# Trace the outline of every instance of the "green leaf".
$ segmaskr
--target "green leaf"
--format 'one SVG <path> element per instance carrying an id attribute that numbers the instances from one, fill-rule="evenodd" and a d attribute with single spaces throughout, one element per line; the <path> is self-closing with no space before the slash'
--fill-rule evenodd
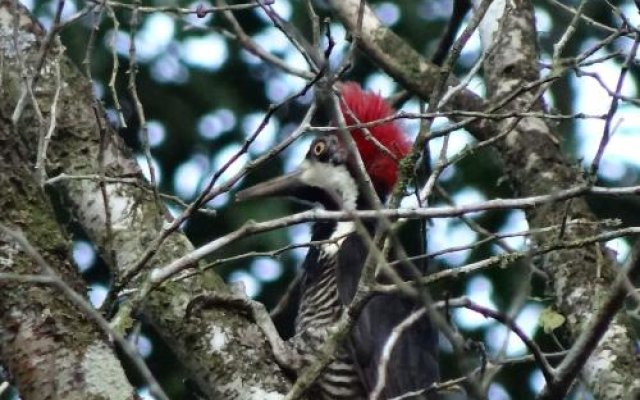
<path id="1" fill-rule="evenodd" d="M 540 325 L 543 327 L 545 333 L 549 334 L 554 330 L 563 325 L 565 321 L 565 317 L 551 308 L 547 306 L 540 315 L 539 320 Z"/>

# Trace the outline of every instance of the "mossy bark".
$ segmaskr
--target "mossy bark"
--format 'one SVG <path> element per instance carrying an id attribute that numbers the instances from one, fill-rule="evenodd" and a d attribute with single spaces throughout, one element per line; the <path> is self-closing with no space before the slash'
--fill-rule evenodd
<path id="1" fill-rule="evenodd" d="M 22 398 L 26 400 L 53 399 L 85 400 L 110 399 L 136 399 L 135 391 L 128 381 L 107 336 L 57 288 L 45 283 L 7 279 L 0 281 L 0 361 L 7 369 Z M 23 123 L 13 125 L 11 117 L 15 104 L 7 99 L 11 93 L 19 93 L 19 84 L 7 79 L 9 75 L 5 57 L 0 98 L 0 211 L 0 224 L 13 231 L 20 232 L 39 253 L 50 267 L 76 291 L 86 296 L 86 287 L 78 272 L 69 261 L 70 242 L 58 223 L 48 199 L 38 182 L 34 170 L 36 155 L 34 144 L 37 140 L 25 123 L 34 117 L 32 106 L 25 109 Z M 43 269 L 12 236 L 0 232 L 0 273 L 20 275 L 47 275 Z M 4 50 L 5 40 L 0 37 L 0 49 Z M 0 31 L 5 32 L 0 22 Z M 6 53 L 1 50 L 0 58 Z"/>
<path id="2" fill-rule="evenodd" d="M 562 153 L 556 139 L 557 135 L 544 120 L 525 117 L 496 147 L 504 159 L 505 169 L 517 192 L 525 196 L 541 194 L 587 184 L 586 174 L 576 165 L 572 165 Z M 544 260 L 543 267 L 550 277 L 549 282 L 557 307 L 566 317 L 567 327 L 573 336 L 577 337 L 602 306 L 612 288 L 617 272 L 615 260 L 605 255 L 606 251 L 597 244 L 577 249 L 552 252 Z M 538 80 L 540 76 L 537 63 L 539 59 L 533 8 L 528 1 L 518 0 L 507 6 L 502 22 L 503 28 L 497 35 L 496 49 L 485 61 L 485 79 L 491 99 L 500 99 L 526 84 Z M 585 365 L 582 376 L 596 398 L 603 399 L 630 398 L 640 390 L 640 363 L 634 360 L 635 342 L 633 329 L 621 313 L 613 319 L 599 346 Z M 532 229 L 578 220 L 597 222 L 597 218 L 582 197 L 570 200 L 554 203 L 528 211 L 527 218 Z M 537 88 L 519 96 L 505 107 L 506 111 L 544 111 L 543 101 L 534 99 Z M 597 224 L 568 225 L 562 240 L 572 240 L 597 234 L 599 229 Z M 541 246 L 557 241 L 557 235 L 546 234 L 534 237 Z M 505 130 L 512 121 L 498 123 L 500 130 Z"/>
<path id="3" fill-rule="evenodd" d="M 51 177 L 61 173 L 73 176 L 101 174 L 113 178 L 137 179 L 137 184 L 115 182 L 99 183 L 94 180 L 66 179 L 55 184 L 53 192 L 95 243 L 104 259 L 108 262 L 114 276 L 119 277 L 130 271 L 158 235 L 166 217 L 166 211 L 158 207 L 135 162 L 106 120 L 100 105 L 93 96 L 91 84 L 63 54 L 63 47 L 54 39 L 39 75 L 36 97 L 41 109 L 48 110 L 56 90 L 56 62 L 60 62 L 61 88 L 56 118 L 57 129 L 47 152 L 47 172 Z M 211 273 L 204 275 L 199 274 L 166 283 L 150 292 L 140 310 L 172 349 L 207 398 L 240 399 L 275 399 L 283 397 L 290 384 L 280 370 L 262 333 L 247 316 L 234 310 L 218 309 L 206 310 L 187 318 L 185 312 L 190 300 L 196 295 L 228 290 L 219 276 Z M 1 0 L 0 5 L 0 48 L 3 52 L 2 96 L 5 115 L 10 116 L 21 92 L 21 72 L 15 50 L 11 51 L 13 26 L 13 1 Z M 44 36 L 44 30 L 21 8 L 18 34 L 26 70 L 32 74 Z M 194 248 L 181 232 L 169 236 L 158 249 L 156 254 L 129 286 L 134 288 L 143 281 L 151 267 L 164 265 Z M 33 115 L 25 112 L 21 119 L 21 135 L 35 145 L 42 129 Z"/>

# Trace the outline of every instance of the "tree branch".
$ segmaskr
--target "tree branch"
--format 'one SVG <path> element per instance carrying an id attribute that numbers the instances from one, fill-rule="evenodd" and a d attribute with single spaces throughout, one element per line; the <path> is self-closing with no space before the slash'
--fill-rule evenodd
<path id="1" fill-rule="evenodd" d="M 152 193 L 141 188 L 145 186 L 141 173 L 115 132 L 110 127 L 94 100 L 91 85 L 68 59 L 62 55 L 60 72 L 63 84 L 58 101 L 57 132 L 65 132 L 49 144 L 46 161 L 55 160 L 57 170 L 72 176 L 94 176 L 100 173 L 101 132 L 103 141 L 104 170 L 115 176 L 138 178 L 140 185 L 104 182 L 113 234 L 107 235 L 105 219 L 105 202 L 95 181 L 70 179 L 57 182 L 56 189 L 64 194 L 63 201 L 101 251 L 111 248 L 117 249 L 112 267 L 116 276 L 120 276 L 131 269 L 148 248 L 149 241 L 160 233 L 154 222 L 157 215 Z M 225 293 L 228 289 L 217 274 L 209 273 L 206 278 L 201 273 L 179 281 L 166 283 L 149 294 L 140 310 L 174 352 L 203 393 L 212 398 L 236 398 L 260 400 L 286 392 L 289 383 L 276 364 L 260 330 L 245 316 L 220 309 L 207 310 L 194 318 L 184 319 L 187 304 L 194 295 L 215 292 Z M 18 34 L 21 54 L 37 54 L 45 30 L 22 9 L 14 12 L 13 1 L 1 0 L 0 5 L 0 48 L 3 54 L 3 88 L 20 87 L 21 75 L 15 51 L 9 48 L 14 26 Z M 63 51 L 55 40 L 44 62 L 38 82 L 37 102 L 49 105 L 55 93 L 55 80 L 52 55 Z M 164 264 L 177 255 L 190 252 L 193 248 L 182 233 L 169 234 L 153 258 L 154 263 Z M 26 107 L 21 119 L 24 137 L 38 138 L 37 124 Z M 5 90 L 1 99 L 4 106 L 13 110 L 21 92 Z M 24 67 L 30 67 L 35 57 L 24 57 Z M 218 346 L 212 336 L 224 338 L 224 346 Z M 14 14 L 20 25 L 14 25 Z M 134 287 L 142 281 L 133 280 Z M 246 348 L 255 349 L 247 353 Z"/>

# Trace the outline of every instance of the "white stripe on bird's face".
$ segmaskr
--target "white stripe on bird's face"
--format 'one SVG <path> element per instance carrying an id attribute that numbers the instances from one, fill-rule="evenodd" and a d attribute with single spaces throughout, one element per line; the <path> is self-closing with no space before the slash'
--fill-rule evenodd
<path id="1" fill-rule="evenodd" d="M 307 159 L 300 165 L 301 174 L 300 179 L 304 184 L 322 189 L 328 193 L 338 197 L 341 208 L 345 210 L 355 210 L 358 197 L 358 187 L 355 181 L 344 164 L 340 164 L 336 165 Z"/>
<path id="2" fill-rule="evenodd" d="M 328 239 L 331 242 L 321 245 L 321 251 L 328 256 L 334 256 L 339 250 L 342 244 L 348 235 L 356 231 L 355 225 L 353 221 L 341 221 L 337 223 L 336 228 Z"/>

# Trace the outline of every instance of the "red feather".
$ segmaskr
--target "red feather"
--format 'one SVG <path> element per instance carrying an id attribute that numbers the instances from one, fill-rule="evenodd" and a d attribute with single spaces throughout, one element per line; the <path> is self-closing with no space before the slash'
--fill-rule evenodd
<path id="1" fill-rule="evenodd" d="M 383 151 L 374 143 L 366 138 L 365 133 L 360 129 L 352 129 L 351 132 L 367 171 L 377 191 L 387 196 L 390 192 L 398 179 L 398 162 L 409 153 L 411 146 L 408 139 L 396 122 L 392 121 L 384 124 L 368 128 L 371 135 L 394 155 L 395 159 Z M 348 82 L 342 85 L 341 93 L 344 100 L 341 104 L 342 113 L 348 125 L 371 122 L 393 115 L 395 111 L 380 95 L 372 92 L 365 92 L 356 82 Z M 355 120 L 351 115 L 355 116 Z"/>

